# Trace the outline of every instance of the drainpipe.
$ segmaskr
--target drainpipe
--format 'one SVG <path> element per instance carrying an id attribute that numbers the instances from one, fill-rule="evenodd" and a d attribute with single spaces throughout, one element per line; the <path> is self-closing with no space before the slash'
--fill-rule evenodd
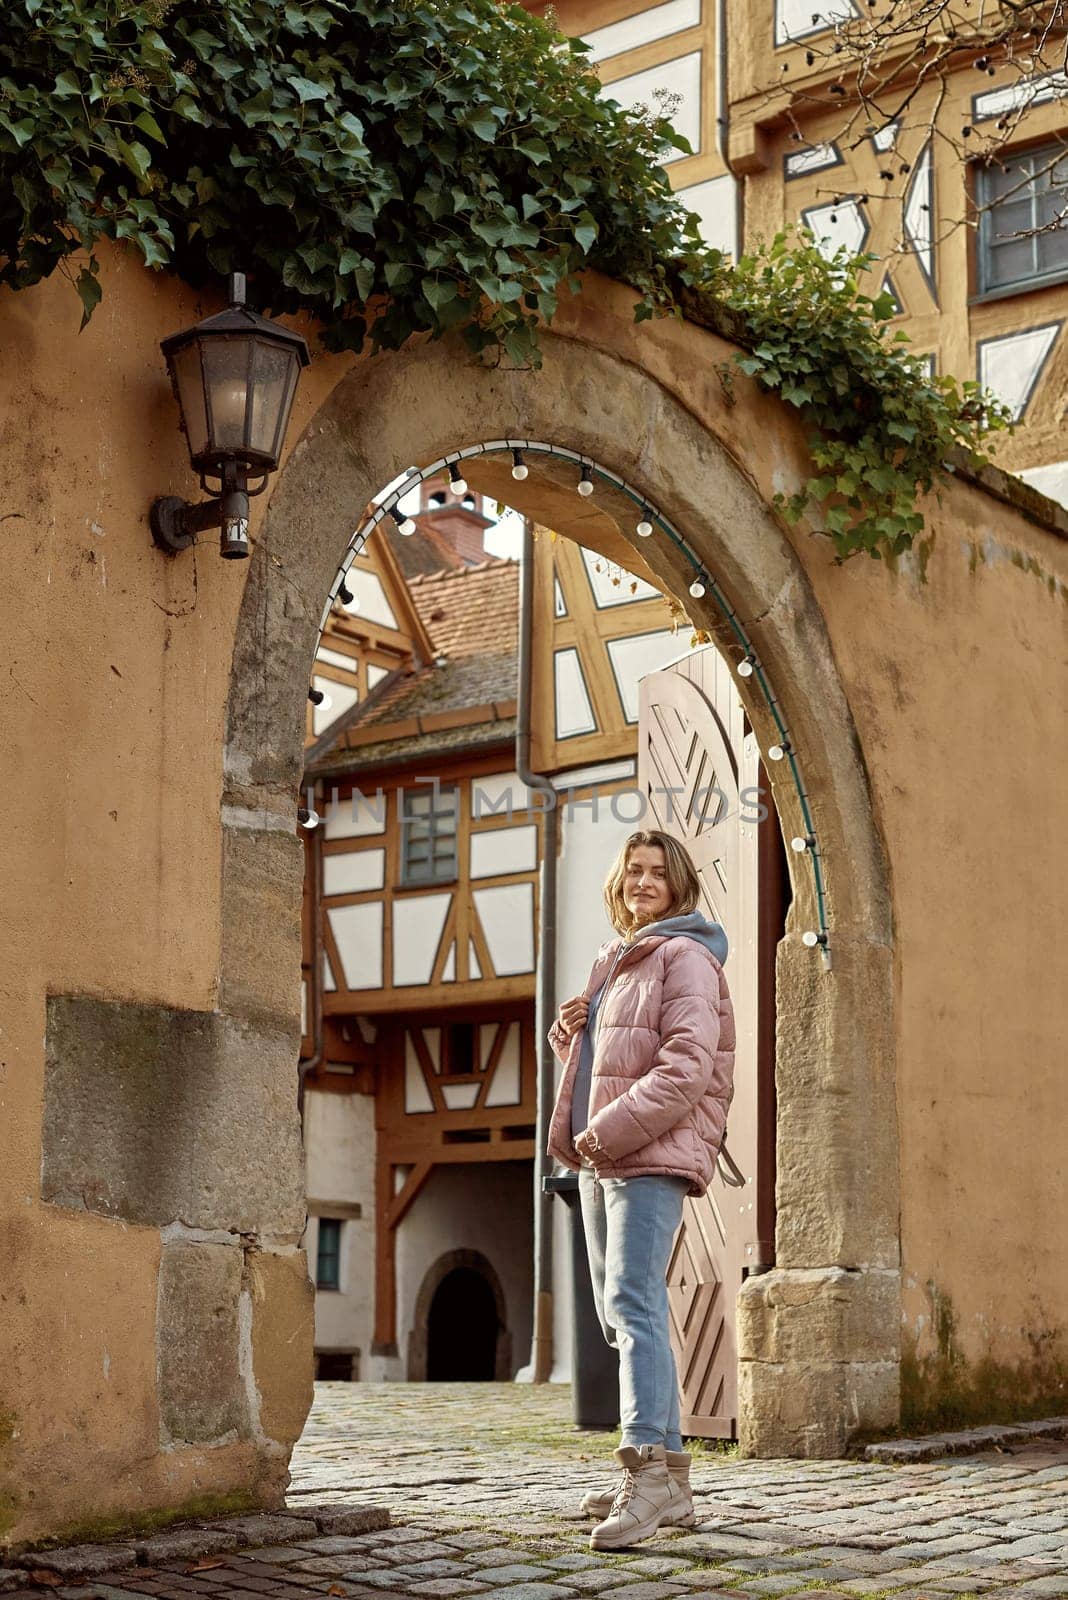
<path id="1" fill-rule="evenodd" d="M 310 840 L 311 872 L 310 898 L 312 909 L 312 953 L 308 1001 L 312 1009 L 312 1030 L 313 1052 L 310 1058 L 299 1062 L 297 1103 L 303 1132 L 305 1088 L 306 1077 L 322 1063 L 324 1052 L 324 1034 L 322 996 L 322 971 L 323 949 L 322 924 L 322 886 L 323 882 L 322 839 L 324 828 L 321 782 L 317 782 L 308 795 L 307 804 L 320 815 L 320 823 L 312 832 Z"/>
<path id="2" fill-rule="evenodd" d="M 730 110 L 728 87 L 728 41 L 727 22 L 728 0 L 718 0 L 717 9 L 716 92 L 716 132 L 717 146 L 726 171 L 734 179 L 735 231 L 735 262 L 744 254 L 744 182 L 732 169 L 729 156 Z"/>
<path id="3" fill-rule="evenodd" d="M 557 857 L 559 826 L 556 791 L 548 778 L 531 770 L 529 763 L 531 738 L 533 594 L 533 535 L 530 521 L 525 519 L 520 569 L 520 600 L 516 748 L 515 765 L 519 780 L 531 791 L 542 794 L 542 840 L 535 1023 L 537 1086 L 534 1180 L 534 1325 L 531 1358 L 532 1382 L 548 1382 L 553 1364 L 552 1220 L 549 1197 L 543 1194 L 542 1180 L 552 1173 L 552 1162 L 546 1151 L 548 1129 L 554 1103 L 555 1061 L 546 1037 L 556 1013 L 555 987 Z"/>

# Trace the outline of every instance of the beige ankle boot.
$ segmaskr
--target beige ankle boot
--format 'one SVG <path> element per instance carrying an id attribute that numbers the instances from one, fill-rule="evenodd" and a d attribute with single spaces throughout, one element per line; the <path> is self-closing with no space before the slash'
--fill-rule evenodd
<path id="1" fill-rule="evenodd" d="M 608 1550 L 628 1547 L 650 1536 L 686 1506 L 683 1496 L 670 1475 L 663 1445 L 644 1445 L 640 1447 L 623 1446 L 614 1453 L 624 1473 L 609 1515 L 591 1531 L 590 1546 L 596 1550 Z"/>
<path id="2" fill-rule="evenodd" d="M 682 1495 L 683 1504 L 672 1511 L 664 1520 L 663 1525 L 693 1527 L 696 1521 L 690 1485 L 690 1469 L 691 1457 L 688 1452 L 665 1450 L 665 1457 L 670 1477 Z M 610 1514 L 620 1483 L 618 1482 L 606 1490 L 601 1491 L 591 1490 L 582 1499 L 580 1509 L 583 1514 L 601 1521 Z"/>

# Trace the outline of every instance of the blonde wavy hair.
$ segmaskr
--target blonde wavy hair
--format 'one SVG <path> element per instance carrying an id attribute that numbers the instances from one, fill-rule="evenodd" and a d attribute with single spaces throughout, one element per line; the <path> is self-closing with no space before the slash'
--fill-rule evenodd
<path id="1" fill-rule="evenodd" d="M 606 910 L 613 927 L 628 940 L 640 925 L 626 906 L 623 893 L 626 872 L 631 851 L 637 846 L 660 847 L 664 856 L 668 889 L 671 897 L 669 908 L 663 913 L 662 917 L 683 915 L 696 909 L 700 898 L 700 884 L 697 872 L 687 851 L 674 837 L 657 830 L 639 830 L 625 840 L 605 881 L 603 892 Z"/>

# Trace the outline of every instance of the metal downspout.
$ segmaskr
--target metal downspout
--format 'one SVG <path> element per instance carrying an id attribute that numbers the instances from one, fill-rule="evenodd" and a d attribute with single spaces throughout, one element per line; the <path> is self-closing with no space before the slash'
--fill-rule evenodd
<path id="1" fill-rule="evenodd" d="M 309 1001 L 312 1007 L 312 1032 L 313 1052 L 311 1057 L 298 1063 L 298 1107 L 303 1131 L 304 1117 L 305 1083 L 307 1075 L 322 1063 L 324 1052 L 324 1036 L 322 998 L 322 973 L 323 951 L 322 922 L 322 889 L 323 879 L 322 856 L 322 837 L 324 829 L 321 782 L 317 782 L 308 797 L 308 805 L 320 815 L 320 823 L 313 831 L 309 842 L 311 860 L 312 954 L 309 989 Z"/>
<path id="2" fill-rule="evenodd" d="M 537 973 L 534 1022 L 537 1080 L 534 1176 L 534 1320 L 531 1357 L 532 1381 L 538 1383 L 549 1381 L 553 1363 L 553 1303 L 552 1218 L 549 1198 L 542 1193 L 542 1179 L 552 1173 L 552 1162 L 545 1149 L 554 1100 L 555 1061 L 547 1036 L 556 1012 L 555 990 L 557 857 L 559 829 L 556 791 L 548 778 L 529 769 L 532 700 L 533 562 L 534 539 L 530 522 L 525 519 L 520 568 L 520 606 L 517 675 L 516 771 L 521 784 L 547 798 L 541 803 L 542 823 Z"/>
<path id="3" fill-rule="evenodd" d="M 735 262 L 744 252 L 744 183 L 731 168 L 729 152 L 730 110 L 728 87 L 728 0 L 717 0 L 716 74 L 716 142 L 726 173 L 734 179 L 735 237 Z"/>

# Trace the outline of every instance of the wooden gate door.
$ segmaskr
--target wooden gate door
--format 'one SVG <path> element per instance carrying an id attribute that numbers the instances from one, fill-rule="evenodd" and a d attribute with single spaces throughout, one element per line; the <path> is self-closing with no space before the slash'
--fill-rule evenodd
<path id="1" fill-rule="evenodd" d="M 638 781 L 651 823 L 685 843 L 701 878 L 704 914 L 722 923 L 730 940 L 725 970 L 737 1021 L 735 1093 L 728 1124 L 729 1151 L 746 1179 L 744 1187 L 727 1187 L 717 1175 L 705 1198 L 687 1200 L 668 1275 L 673 1337 L 682 1398 L 682 1432 L 694 1436 L 734 1438 L 737 1431 L 736 1295 L 744 1275 L 774 1266 L 774 949 L 783 929 L 785 865 L 780 833 L 756 744 L 726 664 L 713 647 L 707 647 L 641 681 Z M 766 821 L 758 821 L 758 805 L 766 809 Z"/>

